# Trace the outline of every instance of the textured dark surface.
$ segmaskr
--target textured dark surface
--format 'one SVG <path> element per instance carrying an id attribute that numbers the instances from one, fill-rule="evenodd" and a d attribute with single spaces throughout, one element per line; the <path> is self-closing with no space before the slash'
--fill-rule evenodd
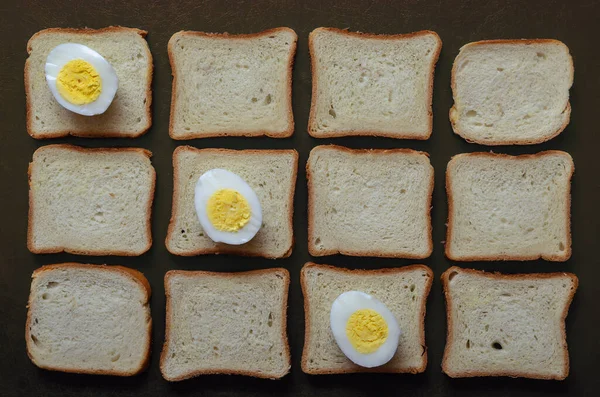
<path id="1" fill-rule="evenodd" d="M 600 355 L 600 340 L 597 327 L 600 296 L 600 256 L 598 250 L 600 187 L 598 176 L 600 64 L 597 35 L 600 18 L 599 1 L 517 0 L 465 1 L 419 0 L 364 2 L 346 0 L 326 5 L 318 1 L 242 1 L 234 3 L 195 0 L 164 2 L 141 0 L 117 1 L 74 1 L 40 0 L 0 4 L 0 102 L 0 204 L 0 396 L 87 396 L 288 395 L 307 396 L 321 393 L 336 396 L 366 395 L 465 396 L 532 396 L 551 395 L 570 396 L 597 395 L 600 384 L 597 371 Z M 546 149 L 559 149 L 571 152 L 577 166 L 573 181 L 573 257 L 566 263 L 529 262 L 525 263 L 475 263 L 468 265 L 480 269 L 508 272 L 572 271 L 580 277 L 580 285 L 566 323 L 571 361 L 571 374 L 565 382 L 489 378 L 453 380 L 441 373 L 440 366 L 445 340 L 445 313 L 439 275 L 452 264 L 442 255 L 447 211 L 444 187 L 444 169 L 452 154 L 490 149 L 467 143 L 452 133 L 447 114 L 452 104 L 449 70 L 461 45 L 478 39 L 519 38 L 557 38 L 568 44 L 575 62 L 575 83 L 571 92 L 572 116 L 570 125 L 559 137 L 541 145 L 525 147 L 496 147 L 494 151 L 512 154 L 537 152 Z M 426 336 L 429 349 L 429 366 L 423 375 L 382 375 L 370 374 L 310 377 L 299 369 L 304 329 L 302 298 L 299 282 L 299 269 L 310 258 L 307 252 L 305 162 L 312 146 L 331 142 L 355 148 L 406 147 L 429 152 L 436 171 L 433 214 L 434 253 L 425 261 L 335 257 L 317 258 L 316 262 L 359 268 L 395 267 L 420 262 L 430 265 L 435 274 L 426 321 Z M 167 253 L 164 244 L 170 212 L 172 188 L 171 154 L 179 143 L 168 137 L 171 78 L 166 48 L 169 37 L 179 29 L 239 33 L 257 32 L 275 26 L 291 26 L 299 36 L 293 84 L 293 96 L 296 130 L 292 139 L 228 138 L 189 141 L 197 147 L 254 148 L 296 148 L 300 153 L 294 220 L 296 245 L 291 258 L 276 261 L 228 256 L 176 257 Z M 132 140 L 71 138 L 36 142 L 26 134 L 23 76 L 27 39 L 38 30 L 49 27 L 101 27 L 117 24 L 145 29 L 154 60 L 154 124 L 146 136 Z M 191 269 L 233 271 L 275 267 L 287 267 L 292 275 L 288 324 L 292 358 L 291 374 L 277 382 L 234 376 L 206 376 L 172 385 L 161 378 L 158 364 L 164 333 L 164 273 L 171 269 Z M 91 147 L 110 146 L 140 146 L 151 150 L 158 178 L 153 217 L 154 244 L 149 253 L 138 258 L 85 257 L 70 255 L 33 255 L 26 250 L 27 198 L 27 166 L 35 149 L 45 144 L 65 142 Z M 444 44 L 436 71 L 433 102 L 434 126 L 432 138 L 425 142 L 369 138 L 315 140 L 306 133 L 311 86 L 307 41 L 308 32 L 322 25 L 376 33 L 399 33 L 431 28 L 439 34 Z M 65 261 L 120 264 L 139 269 L 148 277 L 153 289 L 154 342 L 150 369 L 140 376 L 127 379 L 54 373 L 37 369 L 27 358 L 24 340 L 24 327 L 30 275 L 38 266 Z"/>

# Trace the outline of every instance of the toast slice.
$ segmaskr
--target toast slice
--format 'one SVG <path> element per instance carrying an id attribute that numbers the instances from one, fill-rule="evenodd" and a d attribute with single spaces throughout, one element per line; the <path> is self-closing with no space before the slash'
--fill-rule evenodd
<path id="1" fill-rule="evenodd" d="M 447 341 L 441 370 L 451 377 L 504 376 L 563 380 L 569 375 L 569 361 L 565 329 L 565 319 L 578 285 L 578 277 L 569 273 L 550 273 L 505 275 L 452 267 L 442 275 L 447 311 Z"/>
<path id="2" fill-rule="evenodd" d="M 413 258 L 427 258 L 432 251 L 431 221 L 430 216 L 431 200 L 434 182 L 433 168 L 426 153 L 405 149 L 379 150 L 355 150 L 333 145 L 317 146 L 311 151 L 307 165 L 308 191 L 308 221 L 309 253 L 315 257 L 340 253 L 344 255 Z"/>
<path id="3" fill-rule="evenodd" d="M 131 376 L 140 373 L 149 365 L 152 323 L 149 305 L 151 290 L 147 279 L 139 271 L 119 266 L 89 265 L 74 263 L 64 263 L 41 267 L 33 272 L 29 300 L 25 335 L 28 355 L 35 365 L 46 370 L 88 374 Z"/>
<path id="4" fill-rule="evenodd" d="M 493 260 L 533 260 L 541 258 L 550 261 L 566 261 L 571 255 L 570 208 L 570 183 L 574 168 L 573 160 L 568 153 L 560 151 L 547 151 L 532 155 L 511 156 L 499 154 L 481 153 L 460 154 L 452 158 L 447 167 L 446 184 L 449 205 L 448 226 L 445 252 L 449 259 L 460 261 Z"/>
<path id="5" fill-rule="evenodd" d="M 222 136 L 267 136 L 275 138 L 284 138 L 293 135 L 294 125 L 292 107 L 292 67 L 296 50 L 297 34 L 289 28 L 276 28 L 253 34 L 232 35 L 185 31 L 174 34 L 169 41 L 168 50 L 173 76 L 170 128 L 170 137 L 178 140 Z"/>
<path id="6" fill-rule="evenodd" d="M 70 135 L 85 137 L 121 137 L 134 138 L 142 135 L 150 128 L 152 120 L 151 109 L 152 96 L 151 87 L 153 68 L 152 56 L 145 38 L 147 32 L 139 29 L 120 27 L 110 27 L 102 29 L 77 29 L 57 28 L 45 29 L 33 35 L 27 45 L 28 58 L 25 64 L 25 88 L 27 96 L 27 130 L 31 136 L 38 139 L 63 137 Z M 119 79 L 119 86 L 114 100 L 105 113 L 94 116 L 83 116 L 72 112 L 62 107 L 54 98 L 47 85 L 44 70 L 47 56 L 56 45 L 70 42 L 86 45 L 100 54 L 113 66 Z"/>
<path id="7" fill-rule="evenodd" d="M 495 40 L 470 43 L 462 47 L 454 62 L 451 80 L 454 104 L 450 111 L 450 118 L 454 132 L 470 142 L 486 145 L 514 145 L 537 144 L 551 139 L 561 133 L 569 123 L 571 109 L 569 101 L 569 90 L 573 83 L 574 66 L 568 47 L 560 41 L 544 39 L 545 40 Z"/>
<path id="8" fill-rule="evenodd" d="M 238 273 L 219 273 L 199 271 L 169 271 L 165 276 L 165 289 L 167 301 L 165 341 L 160 361 L 160 367 L 163 377 L 169 381 L 178 381 L 205 374 L 233 374 L 274 379 L 281 378 L 289 372 L 291 364 L 286 328 L 289 281 L 289 271 L 280 268 Z"/>
<path id="9" fill-rule="evenodd" d="M 260 256 L 268 258 L 280 258 L 290 256 L 293 244 L 293 200 L 297 173 L 298 153 L 294 150 L 238 150 L 216 149 L 198 149 L 188 146 L 180 146 L 173 153 L 174 181 L 173 203 L 172 214 L 166 239 L 166 247 L 173 255 L 190 256 L 205 254 L 235 254 L 249 256 Z M 224 168 L 241 176 L 256 193 L 261 203 L 263 215 L 263 225 L 254 238 L 248 243 L 238 246 L 216 243 L 205 234 L 197 217 L 194 202 L 194 190 L 198 179 L 204 172 L 216 168 Z"/>
<path id="10" fill-rule="evenodd" d="M 401 35 L 380 35 L 357 33 L 331 28 L 317 28 L 309 36 L 309 46 L 312 69 L 312 99 L 308 129 L 309 134 L 318 138 L 364 135 L 423 140 L 430 138 L 432 130 L 432 100 L 434 72 L 442 44 L 438 35 L 430 30 Z"/>
<path id="11" fill-rule="evenodd" d="M 84 255 L 112 255 L 133 256 L 140 255 L 149 250 L 152 243 L 151 228 L 151 215 L 155 184 L 155 171 L 150 161 L 151 153 L 145 149 L 133 148 L 89 149 L 63 144 L 44 146 L 35 151 L 29 167 L 29 203 L 28 246 L 30 251 L 37 254 L 65 252 Z"/>
<path id="12" fill-rule="evenodd" d="M 366 372 L 405 373 L 424 373 L 427 363 L 424 324 L 427 299 L 433 279 L 433 271 L 424 265 L 413 265 L 400 268 L 393 268 L 374 270 L 351 270 L 324 265 L 319 265 L 308 262 L 301 271 L 301 282 L 304 299 L 305 321 L 305 341 L 301 363 L 303 372 L 310 374 L 336 374 Z M 386 305 L 395 316 L 402 332 L 396 354 L 386 365 L 373 368 L 366 368 L 356 365 L 345 356 L 336 343 L 330 327 L 330 313 L 333 302 L 341 293 L 356 290 L 370 294 Z"/>

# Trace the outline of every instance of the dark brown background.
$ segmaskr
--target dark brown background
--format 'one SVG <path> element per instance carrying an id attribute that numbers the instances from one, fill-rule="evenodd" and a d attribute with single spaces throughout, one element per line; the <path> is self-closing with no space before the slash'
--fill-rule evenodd
<path id="1" fill-rule="evenodd" d="M 318 1 L 241 1 L 234 3 L 195 0 L 163 2 L 143 0 L 113 1 L 75 1 L 39 0 L 0 5 L 0 181 L 0 396 L 90 396 L 287 395 L 306 396 L 322 393 L 338 396 L 352 395 L 477 396 L 597 395 L 600 385 L 597 367 L 600 363 L 600 334 L 598 330 L 600 295 L 598 241 L 600 197 L 599 167 L 600 59 L 597 37 L 600 18 L 600 2 L 591 0 L 575 1 L 499 1 L 420 0 L 365 2 L 347 0 L 329 4 Z M 447 212 L 444 185 L 444 169 L 452 154 L 490 149 L 467 143 L 453 134 L 447 116 L 453 100 L 449 89 L 451 64 L 462 44 L 488 38 L 557 38 L 568 44 L 575 62 L 575 83 L 571 91 L 572 116 L 570 125 L 560 136 L 544 144 L 526 147 L 501 147 L 494 150 L 514 154 L 553 149 L 567 150 L 575 158 L 576 170 L 573 182 L 573 257 L 566 263 L 529 262 L 525 263 L 476 263 L 469 265 L 479 269 L 513 272 L 574 271 L 581 282 L 566 323 L 572 372 L 565 382 L 489 378 L 453 380 L 441 373 L 440 366 L 445 340 L 445 315 L 439 275 L 451 265 L 442 253 Z M 394 375 L 370 374 L 310 377 L 299 369 L 304 329 L 302 298 L 299 282 L 299 270 L 308 259 L 307 242 L 305 162 L 312 146 L 331 142 L 356 148 L 383 147 L 406 147 L 429 152 L 436 171 L 433 216 L 434 254 L 424 262 L 435 271 L 435 280 L 429 300 L 425 327 L 430 360 L 426 373 L 418 375 Z M 163 246 L 170 214 L 172 187 L 171 153 L 179 143 L 168 138 L 171 75 L 166 50 L 169 37 L 178 30 L 242 33 L 256 32 L 276 26 L 291 26 L 299 36 L 293 83 L 293 97 L 296 132 L 290 140 L 224 138 L 189 141 L 197 147 L 254 148 L 295 148 L 301 153 L 295 202 L 295 249 L 289 259 L 275 261 L 228 256 L 174 257 Z M 42 141 L 31 139 L 25 131 L 25 103 L 23 76 L 27 39 L 38 30 L 50 27 L 101 27 L 120 25 L 145 29 L 154 60 L 154 82 L 153 125 L 147 135 L 133 140 L 72 138 Z M 292 372 L 279 382 L 235 376 L 207 376 L 171 385 L 160 377 L 158 360 L 164 335 L 164 300 L 163 276 L 169 269 L 192 269 L 234 271 L 284 266 L 291 272 L 288 326 L 292 357 Z M 26 250 L 27 196 L 27 166 L 35 149 L 45 144 L 67 142 L 85 146 L 140 146 L 151 150 L 158 178 L 153 217 L 154 246 L 140 258 L 88 257 L 69 255 L 33 255 Z M 435 30 L 444 42 L 436 71 L 434 91 L 434 128 L 432 138 L 425 142 L 370 138 L 315 140 L 306 133 L 311 85 L 307 40 L 309 31 L 323 25 L 377 33 L 402 33 L 425 29 Z M 142 270 L 152 284 L 153 350 L 150 369 L 138 377 L 124 378 L 72 375 L 39 370 L 26 358 L 24 330 L 30 275 L 38 266 L 65 261 L 120 264 Z M 416 261 L 336 257 L 317 258 L 317 262 L 367 268 L 403 266 Z"/>

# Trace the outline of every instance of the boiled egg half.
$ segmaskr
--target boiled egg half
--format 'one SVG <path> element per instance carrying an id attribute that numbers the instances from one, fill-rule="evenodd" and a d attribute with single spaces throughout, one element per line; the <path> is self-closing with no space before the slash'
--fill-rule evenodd
<path id="1" fill-rule="evenodd" d="M 330 315 L 330 324 L 333 335 L 340 349 L 351 361 L 360 366 L 370 368 L 380 366 L 391 360 L 397 350 L 401 331 L 394 315 L 384 304 L 372 296 L 361 291 L 349 291 L 341 294 L 332 304 Z"/>
<path id="2" fill-rule="evenodd" d="M 86 116 L 91 116 L 104 113 L 113 101 L 118 87 L 118 77 L 112 65 L 98 53 L 85 45 L 73 43 L 65 43 L 57 46 L 50 52 L 46 60 L 45 69 L 46 80 L 50 90 L 58 103 L 65 108 L 75 113 Z"/>
<path id="3" fill-rule="evenodd" d="M 253 189 L 239 175 L 224 169 L 213 169 L 206 172 L 199 178 L 195 187 L 195 208 L 200 224 L 208 236 L 214 241 L 234 245 L 244 244 L 251 240 L 258 232 L 262 224 L 262 211 L 259 199 Z"/>

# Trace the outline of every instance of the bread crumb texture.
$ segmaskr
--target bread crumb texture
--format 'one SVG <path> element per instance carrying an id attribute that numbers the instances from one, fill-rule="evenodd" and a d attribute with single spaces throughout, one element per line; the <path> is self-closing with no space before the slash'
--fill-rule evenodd
<path id="1" fill-rule="evenodd" d="M 552 151 L 535 155 L 511 156 L 477 153 L 458 155 L 450 161 L 447 171 L 447 188 L 450 202 L 449 221 L 446 252 L 451 259 L 458 260 L 518 260 L 543 259 L 555 261 L 567 260 L 571 253 L 570 216 L 570 183 L 574 168 L 572 158 L 566 152 Z"/>
<path id="2" fill-rule="evenodd" d="M 220 373 L 241 374 L 266 378 L 279 378 L 287 374 L 290 368 L 290 359 L 286 331 L 286 315 L 289 274 L 284 269 L 269 269 L 269 270 L 240 273 L 220 273 L 176 271 L 167 273 L 165 279 L 167 294 L 167 334 L 161 358 L 161 371 L 166 380 L 180 380 L 207 373 Z"/>
<path id="3" fill-rule="evenodd" d="M 60 371 L 83 373 L 95 373 L 117 375 L 134 375 L 145 368 L 149 356 L 151 325 L 149 302 L 149 291 L 144 284 L 143 275 L 135 270 L 135 277 L 117 268 L 97 265 L 62 264 L 43 267 L 34 272 L 30 294 L 26 338 L 28 354 L 34 363 L 41 368 Z"/>
<path id="4" fill-rule="evenodd" d="M 293 118 L 291 106 L 291 73 L 297 38 L 293 29 L 279 28 L 251 35 L 208 34 L 199 32 L 178 32 L 169 40 L 169 53 L 174 77 L 172 101 L 170 134 L 175 139 L 186 139 L 226 135 L 287 137 L 293 133 Z"/>
<path id="5" fill-rule="evenodd" d="M 433 74 L 441 47 L 441 41 L 436 33 L 427 31 L 403 35 L 381 35 L 359 34 L 336 29 L 318 28 L 311 33 L 309 40 L 313 70 L 313 91 L 309 133 L 316 137 L 355 135 L 375 135 L 413 139 L 428 139 L 431 133 L 432 123 L 431 101 L 433 88 Z"/>
<path id="6" fill-rule="evenodd" d="M 513 41 L 496 41 L 471 43 L 464 46 L 455 60 L 452 72 L 452 88 L 455 103 L 450 112 L 450 118 L 455 132 L 469 141 L 490 145 L 513 144 L 530 144 L 544 142 L 559 134 L 569 122 L 570 117 L 569 90 L 573 83 L 573 62 L 567 46 L 556 40 L 517 40 Z"/>
<path id="7" fill-rule="evenodd" d="M 564 379 L 569 373 L 568 355 L 564 325 L 564 320 L 577 285 L 577 278 L 573 275 L 564 273 L 506 276 L 466 270 L 453 267 L 442 276 L 447 301 L 449 334 L 443 361 L 443 371 L 452 377 L 487 376 L 514 376 L 551 379 Z"/>

